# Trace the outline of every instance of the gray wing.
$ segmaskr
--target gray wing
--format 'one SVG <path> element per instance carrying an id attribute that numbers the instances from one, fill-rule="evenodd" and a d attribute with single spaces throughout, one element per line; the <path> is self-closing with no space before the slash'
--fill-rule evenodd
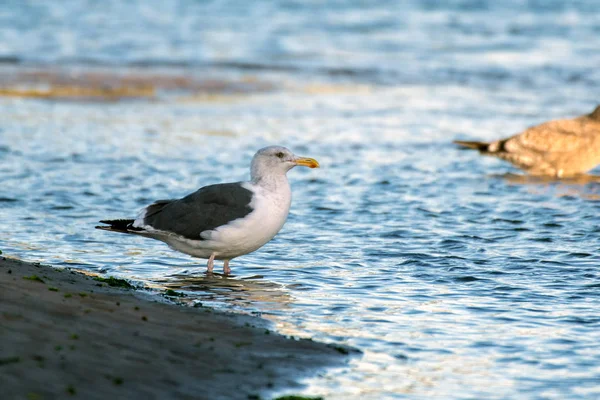
<path id="1" fill-rule="evenodd" d="M 190 239 L 201 240 L 200 234 L 204 231 L 212 230 L 249 214 L 253 209 L 250 205 L 253 195 L 252 191 L 242 187 L 241 183 L 230 183 L 206 186 L 179 200 L 160 200 L 147 207 L 143 222 L 144 225 L 148 225 L 156 229 L 171 232 Z"/>

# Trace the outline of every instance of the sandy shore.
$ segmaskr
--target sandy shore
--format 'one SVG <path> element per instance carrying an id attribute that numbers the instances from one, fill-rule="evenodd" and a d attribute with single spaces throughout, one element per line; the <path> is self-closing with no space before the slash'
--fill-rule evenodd
<path id="1" fill-rule="evenodd" d="M 237 77 L 221 78 L 198 72 L 194 69 L 172 66 L 166 70 L 157 66 L 114 66 L 20 65 L 0 64 L 0 97 L 12 97 L 46 99 L 46 100 L 111 102 L 126 99 L 143 99 L 155 101 L 168 95 L 174 95 L 192 100 L 209 99 L 220 96 L 231 97 L 267 93 L 281 89 L 272 82 L 258 79 L 255 75 L 246 74 Z"/>
<path id="2" fill-rule="evenodd" d="M 347 358 L 348 349 L 305 340 L 296 340 L 284 337 L 264 328 L 264 321 L 256 318 L 219 313 L 210 309 L 185 307 L 151 301 L 148 295 L 135 290 L 111 286 L 80 273 L 0 257 L 0 398 L 5 399 L 61 399 L 66 398 L 101 399 L 268 399 L 277 390 L 297 387 L 300 378 L 314 374 L 319 368 L 343 364 Z"/>

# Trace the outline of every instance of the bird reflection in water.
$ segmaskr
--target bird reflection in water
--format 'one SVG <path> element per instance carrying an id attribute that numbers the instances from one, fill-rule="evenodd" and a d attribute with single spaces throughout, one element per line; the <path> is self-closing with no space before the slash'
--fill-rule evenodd
<path id="1" fill-rule="evenodd" d="M 172 275 L 162 280 L 154 281 L 165 289 L 170 289 L 178 292 L 182 292 L 186 295 L 177 300 L 190 305 L 202 305 L 210 303 L 211 306 L 225 305 L 228 309 L 235 308 L 269 314 L 279 314 L 283 309 L 287 309 L 293 300 L 284 285 L 264 280 L 262 275 L 257 275 L 241 278 L 235 278 L 217 274 L 209 274 L 197 276 L 182 275 Z"/>
<path id="2" fill-rule="evenodd" d="M 494 178 L 500 178 L 504 180 L 509 184 L 520 185 L 527 185 L 536 193 L 554 192 L 556 196 L 560 197 L 567 196 L 578 197 L 589 200 L 600 200 L 600 175 L 582 174 L 566 178 L 558 178 L 547 176 L 537 176 L 509 173 L 501 174 L 489 175 Z"/>

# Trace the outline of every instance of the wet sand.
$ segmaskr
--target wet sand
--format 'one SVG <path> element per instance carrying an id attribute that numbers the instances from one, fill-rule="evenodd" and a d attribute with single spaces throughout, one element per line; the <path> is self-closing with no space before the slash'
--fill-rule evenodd
<path id="1" fill-rule="evenodd" d="M 0 97 L 36 98 L 54 101 L 99 102 L 112 102 L 127 99 L 155 101 L 171 96 L 187 99 L 201 99 L 219 96 L 234 97 L 272 92 L 280 89 L 272 82 L 259 79 L 252 75 L 246 75 L 226 78 L 214 76 L 187 68 L 179 68 L 173 67 L 166 70 L 155 66 L 104 67 L 98 66 L 34 66 L 18 66 L 4 65 L 0 64 Z"/>
<path id="2" fill-rule="evenodd" d="M 298 388 L 300 378 L 317 373 L 319 368 L 342 365 L 354 350 L 310 341 L 283 337 L 267 329 L 265 321 L 252 317 L 221 313 L 207 308 L 190 308 L 151 300 L 157 298 L 143 291 L 112 286 L 81 273 L 0 257 L 0 386 L 3 399 L 53 399 L 62 398 L 101 399 L 247 399 L 270 398 L 277 390 Z"/>

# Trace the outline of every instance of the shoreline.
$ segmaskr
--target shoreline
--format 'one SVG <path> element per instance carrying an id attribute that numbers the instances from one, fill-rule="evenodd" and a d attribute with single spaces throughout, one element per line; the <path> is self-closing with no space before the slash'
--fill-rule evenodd
<path id="1" fill-rule="evenodd" d="M 62 269 L 0 256 L 0 384 L 4 399 L 84 398 L 89 399 L 124 398 L 170 399 L 268 399 L 276 392 L 288 392 L 302 388 L 299 380 L 317 373 L 319 369 L 344 365 L 356 350 L 342 346 L 330 345 L 309 340 L 288 338 L 264 328 L 264 320 L 256 317 L 226 313 L 207 308 L 194 308 L 154 301 L 143 296 L 143 292 L 111 286 L 125 281 L 110 282 L 68 269 Z"/>

